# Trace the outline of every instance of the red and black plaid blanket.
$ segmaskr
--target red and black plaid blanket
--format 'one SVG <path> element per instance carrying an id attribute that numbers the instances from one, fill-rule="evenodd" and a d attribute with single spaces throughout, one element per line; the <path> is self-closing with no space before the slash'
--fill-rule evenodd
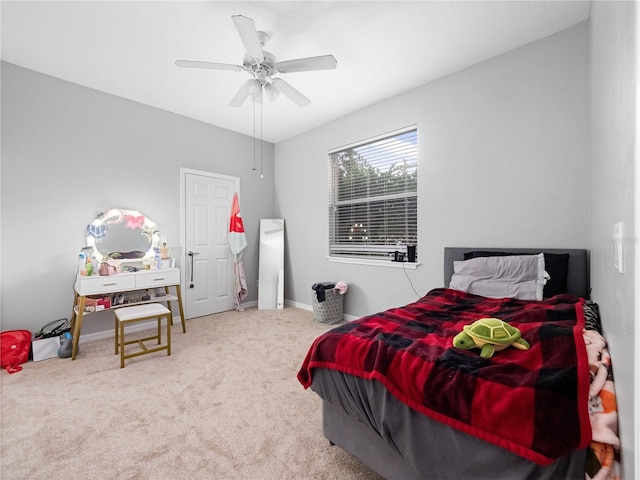
<path id="1" fill-rule="evenodd" d="M 567 295 L 559 295 L 542 302 L 510 299 L 492 299 L 449 289 L 434 289 L 417 302 L 343 324 L 318 337 L 311 347 L 298 374 L 298 379 L 306 389 L 312 384 L 313 368 L 326 368 L 381 382 L 400 400 L 421 413 L 467 433 L 498 445 L 538 464 L 547 465 L 560 457 L 588 446 L 592 438 L 588 410 L 589 370 L 582 330 L 584 326 L 583 299 Z M 460 350 L 452 346 L 453 337 L 465 326 L 482 317 L 497 317 L 519 328 L 531 346 L 530 350 L 522 351 L 511 347 L 496 353 L 490 358 L 480 358 L 478 349 Z"/>

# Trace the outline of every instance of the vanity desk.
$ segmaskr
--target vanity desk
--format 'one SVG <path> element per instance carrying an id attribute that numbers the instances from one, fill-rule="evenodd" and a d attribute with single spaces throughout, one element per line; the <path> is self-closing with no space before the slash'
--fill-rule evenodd
<path id="1" fill-rule="evenodd" d="M 186 334 L 185 319 L 180 287 L 180 270 L 176 268 L 160 268 L 153 270 L 147 270 L 164 249 L 167 253 L 165 242 L 161 249 L 159 228 L 157 224 L 141 213 L 135 210 L 113 208 L 99 214 L 86 228 L 86 243 L 78 262 L 78 272 L 74 285 L 75 297 L 71 316 L 73 337 L 72 360 L 76 358 L 82 325 L 83 316 L 92 313 L 84 308 L 95 306 L 95 311 L 110 310 L 145 303 L 165 303 L 170 312 L 171 324 L 173 324 L 173 313 L 170 302 L 177 301 L 183 330 Z M 123 272 L 111 275 L 82 275 L 86 258 L 92 258 L 100 262 L 115 260 L 114 270 L 120 272 L 121 265 Z M 103 297 L 92 302 L 87 299 L 91 297 Z M 159 288 L 164 290 L 164 295 L 158 295 Z M 170 288 L 175 288 L 175 296 L 170 292 Z M 146 291 L 144 297 L 139 291 Z M 162 255 L 167 260 L 169 255 Z"/>
<path id="2" fill-rule="evenodd" d="M 112 305 L 107 309 L 113 309 L 138 304 L 164 302 L 172 313 L 171 301 L 177 301 L 182 325 L 183 333 L 187 333 L 180 287 L 180 271 L 177 267 L 160 270 L 141 270 L 134 272 L 126 272 L 114 275 L 104 276 L 85 276 L 77 275 L 74 287 L 75 292 L 74 305 L 72 313 L 73 345 L 71 359 L 75 360 L 78 350 L 78 344 L 81 331 L 83 316 L 91 312 L 85 312 L 86 297 L 91 296 L 97 296 L 101 295 L 110 296 L 117 293 L 122 293 L 140 290 L 164 288 L 165 296 L 152 296 L 149 300 Z M 175 290 L 175 296 L 169 292 L 172 286 Z"/>

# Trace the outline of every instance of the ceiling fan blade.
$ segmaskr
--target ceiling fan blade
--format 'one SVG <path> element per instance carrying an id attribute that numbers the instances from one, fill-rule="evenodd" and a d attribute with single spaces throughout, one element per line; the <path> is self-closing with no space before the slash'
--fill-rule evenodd
<path id="1" fill-rule="evenodd" d="M 237 65 L 223 63 L 209 62 L 205 61 L 183 60 L 176 60 L 175 64 L 180 67 L 191 68 L 213 69 L 216 70 L 239 71 L 244 71 L 244 67 Z"/>
<path id="2" fill-rule="evenodd" d="M 301 107 L 305 107 L 309 105 L 311 101 L 288 83 L 280 78 L 272 79 L 272 85 L 274 85 L 280 92 L 291 100 L 297 105 Z"/>
<path id="3" fill-rule="evenodd" d="M 261 43 L 258 34 L 254 21 L 250 18 L 240 15 L 233 15 L 232 19 L 238 31 L 247 53 L 250 57 L 256 60 L 260 64 L 264 59 Z"/>
<path id="4" fill-rule="evenodd" d="M 232 99 L 229 103 L 229 106 L 234 107 L 240 107 L 244 102 L 250 93 L 249 88 L 249 83 L 245 82 Z"/>
<path id="5" fill-rule="evenodd" d="M 320 70 L 335 69 L 337 64 L 337 61 L 333 55 L 326 55 L 322 56 L 310 57 L 279 62 L 275 65 L 278 72 L 283 73 L 310 71 Z"/>

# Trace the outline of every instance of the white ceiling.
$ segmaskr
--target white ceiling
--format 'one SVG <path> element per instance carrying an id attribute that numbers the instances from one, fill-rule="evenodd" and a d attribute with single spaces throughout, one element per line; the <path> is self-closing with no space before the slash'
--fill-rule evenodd
<path id="1" fill-rule="evenodd" d="M 532 1 L 209 1 L 1 1 L 1 60 L 49 75 L 249 135 L 253 135 L 253 105 L 249 100 L 239 109 L 226 105 L 249 75 L 236 72 L 178 68 L 173 63 L 178 58 L 242 64 L 244 48 L 230 16 L 238 13 L 254 19 L 257 29 L 267 32 L 271 38 L 265 48 L 280 61 L 332 53 L 338 61 L 336 70 L 294 73 L 280 75 L 312 101 L 311 105 L 302 109 L 283 96 L 272 102 L 265 101 L 263 115 L 263 139 L 278 142 L 366 106 L 414 88 L 587 19 L 590 11 L 589 1 L 538 0 Z"/>

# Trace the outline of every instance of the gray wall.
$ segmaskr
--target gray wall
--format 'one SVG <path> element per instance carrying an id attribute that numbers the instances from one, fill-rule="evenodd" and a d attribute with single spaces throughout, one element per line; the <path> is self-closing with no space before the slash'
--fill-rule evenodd
<path id="1" fill-rule="evenodd" d="M 622 478 L 640 478 L 640 460 L 634 451 L 638 452 L 640 445 L 635 444 L 640 420 L 640 398 L 634 398 L 634 392 L 638 392 L 639 372 L 631 367 L 632 361 L 638 354 L 638 323 L 634 318 L 640 312 L 634 312 L 634 302 L 638 291 L 635 266 L 639 260 L 635 257 L 638 240 L 635 223 L 638 213 L 634 206 L 635 185 L 634 170 L 637 166 L 633 151 L 638 147 L 635 136 L 639 113 L 635 110 L 637 90 L 636 39 L 638 25 L 634 25 L 636 2 L 593 2 L 590 20 L 591 135 L 591 180 L 590 221 L 591 275 L 594 300 L 600 305 L 604 328 L 613 358 L 620 423 L 623 469 Z M 614 269 L 613 227 L 616 222 L 624 222 L 628 228 L 624 243 L 625 257 L 625 270 L 622 275 Z M 632 423 L 635 408 L 636 425 Z"/>
<path id="2" fill-rule="evenodd" d="M 273 144 L 265 144 L 264 180 L 253 171 L 253 138 L 50 77 L 2 62 L 2 202 L 2 300 L 1 311 L 2 329 L 26 328 L 34 331 L 47 321 L 70 315 L 73 299 L 74 268 L 79 250 L 85 243 L 84 234 L 86 226 L 98 213 L 112 207 L 137 209 L 157 222 L 171 245 L 179 245 L 180 166 L 240 177 L 240 204 L 249 245 L 244 254 L 249 294 L 246 302 L 257 301 L 259 219 L 274 217 Z M 95 314 L 83 322 L 83 333 L 111 330 L 113 317 L 108 314 Z"/>
<path id="3" fill-rule="evenodd" d="M 343 280 L 350 284 L 345 300 L 345 312 L 356 317 L 414 301 L 418 296 L 443 285 L 443 247 L 450 246 L 545 247 L 588 248 L 589 201 L 588 70 L 588 25 L 584 23 L 358 112 L 276 145 L 276 215 L 287 219 L 286 298 L 295 303 L 310 305 L 313 282 Z M 412 124 L 418 126 L 419 152 L 418 255 L 422 265 L 415 270 L 328 262 L 327 177 L 327 150 Z"/>

